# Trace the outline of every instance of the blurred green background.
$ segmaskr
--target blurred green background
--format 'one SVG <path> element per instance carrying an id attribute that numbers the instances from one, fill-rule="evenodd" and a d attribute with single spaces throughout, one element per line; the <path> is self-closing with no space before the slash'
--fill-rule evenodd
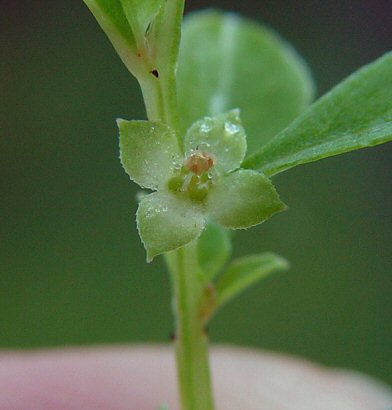
<path id="1" fill-rule="evenodd" d="M 0 347 L 17 348 L 107 343 L 167 342 L 172 327 L 169 282 L 161 259 L 146 266 L 144 250 L 136 234 L 134 218 L 136 186 L 129 182 L 119 163 L 115 118 L 145 118 L 139 88 L 127 71 L 81 0 L 66 0 L 27 2 L 3 0 L 1 4 L 0 127 Z M 274 181 L 290 209 L 258 227 L 235 235 L 235 255 L 271 250 L 287 257 L 293 263 L 290 272 L 271 277 L 239 298 L 219 313 L 210 326 L 212 342 L 255 346 L 301 355 L 327 364 L 362 370 L 392 384 L 392 189 L 392 143 L 300 167 L 278 176 Z M 189 1 L 188 10 L 211 6 L 238 11 L 273 27 L 293 43 L 312 67 L 321 94 L 356 69 L 392 48 L 392 4 L 389 0 L 335 1 L 205 1 Z"/>

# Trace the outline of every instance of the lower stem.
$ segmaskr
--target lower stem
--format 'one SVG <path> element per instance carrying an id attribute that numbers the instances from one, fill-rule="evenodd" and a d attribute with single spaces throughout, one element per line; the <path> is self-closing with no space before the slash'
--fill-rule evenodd
<path id="1" fill-rule="evenodd" d="M 192 243 L 171 253 L 166 257 L 172 276 L 174 295 L 173 308 L 176 319 L 176 326 L 175 343 L 179 390 L 182 410 L 214 410 L 209 366 L 208 347 L 208 339 L 200 315 L 200 305 L 204 289 L 204 283 L 198 271 L 196 248 L 196 243 Z"/>

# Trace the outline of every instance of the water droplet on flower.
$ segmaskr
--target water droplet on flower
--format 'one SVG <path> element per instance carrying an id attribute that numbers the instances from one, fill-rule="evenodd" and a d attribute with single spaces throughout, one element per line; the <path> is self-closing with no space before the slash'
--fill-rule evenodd
<path id="1" fill-rule="evenodd" d="M 238 125 L 231 122 L 227 122 L 227 120 L 224 124 L 224 127 L 226 134 L 234 134 L 239 132 L 240 131 L 240 127 Z"/>
<path id="2" fill-rule="evenodd" d="M 200 124 L 200 128 L 199 128 L 201 132 L 205 133 L 209 133 L 212 129 L 211 125 L 208 124 L 204 122 L 205 123 Z"/>
<path id="3" fill-rule="evenodd" d="M 155 213 L 157 214 L 167 212 L 168 210 L 167 206 L 161 205 L 156 208 L 155 209 Z"/>

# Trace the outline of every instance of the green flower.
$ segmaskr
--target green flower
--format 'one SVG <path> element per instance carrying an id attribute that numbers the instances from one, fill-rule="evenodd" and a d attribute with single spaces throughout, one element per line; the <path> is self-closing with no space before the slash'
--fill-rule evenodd
<path id="1" fill-rule="evenodd" d="M 238 109 L 216 117 L 206 117 L 193 124 L 188 130 L 182 142 L 182 150 L 179 146 L 176 134 L 168 125 L 159 122 L 118 120 L 120 132 L 120 155 L 123 166 L 130 178 L 142 187 L 156 191 L 143 197 L 137 212 L 137 224 L 139 233 L 147 252 L 147 260 L 152 260 L 156 255 L 176 249 L 189 243 L 200 235 L 208 218 L 227 228 L 242 229 L 257 225 L 285 208 L 270 180 L 261 173 L 253 170 L 239 168 L 246 154 L 246 136 L 240 121 Z"/>

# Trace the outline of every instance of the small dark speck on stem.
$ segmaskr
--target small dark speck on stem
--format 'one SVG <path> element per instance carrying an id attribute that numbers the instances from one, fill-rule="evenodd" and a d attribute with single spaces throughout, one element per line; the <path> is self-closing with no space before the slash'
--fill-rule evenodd
<path id="1" fill-rule="evenodd" d="M 157 78 L 159 78 L 159 73 L 157 69 L 154 69 L 149 72 Z"/>

